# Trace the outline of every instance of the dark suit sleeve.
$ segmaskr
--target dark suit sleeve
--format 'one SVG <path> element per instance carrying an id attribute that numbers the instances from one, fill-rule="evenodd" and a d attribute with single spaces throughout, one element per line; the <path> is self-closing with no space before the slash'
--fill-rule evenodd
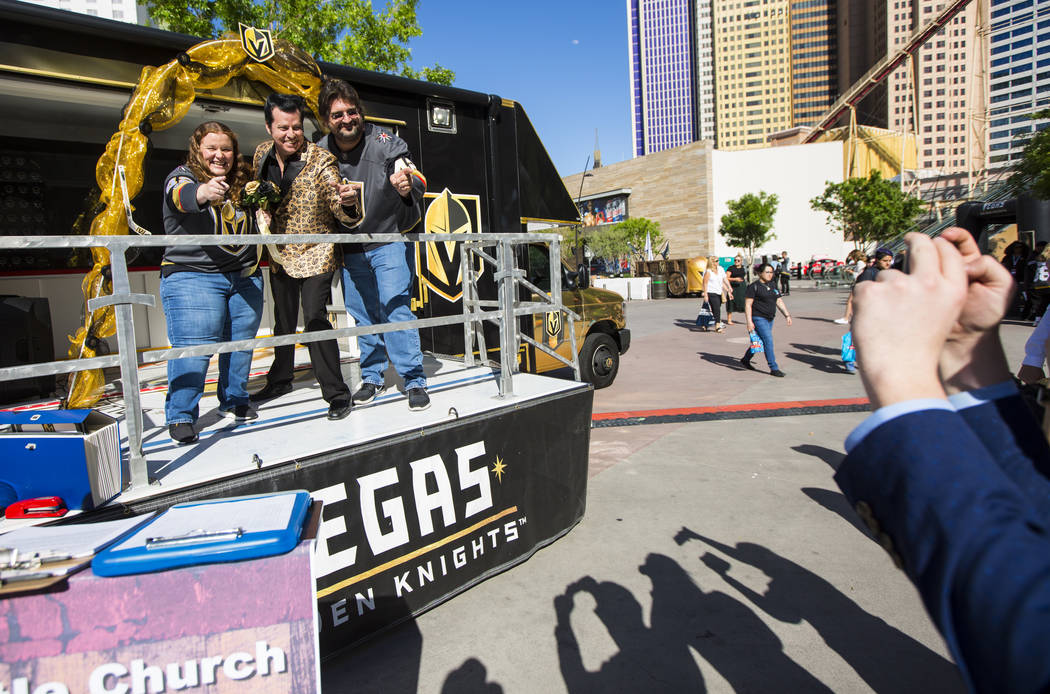
<path id="1" fill-rule="evenodd" d="M 1044 517 L 1002 468 L 960 414 L 946 410 L 927 410 L 898 417 L 877 427 L 852 449 L 834 478 L 885 548 L 898 559 L 918 589 L 926 607 L 968 681 L 978 692 L 1040 692 L 1050 687 L 1050 537 Z"/>
<path id="2" fill-rule="evenodd" d="M 959 409 L 959 414 L 993 457 L 1005 474 L 1031 502 L 1046 524 L 1050 525 L 1050 447 L 1033 415 L 1019 394 L 1014 394 Z"/>

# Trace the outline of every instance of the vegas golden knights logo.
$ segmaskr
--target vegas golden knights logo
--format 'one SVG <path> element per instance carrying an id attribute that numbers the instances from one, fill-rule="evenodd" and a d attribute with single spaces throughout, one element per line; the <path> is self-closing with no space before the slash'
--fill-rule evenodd
<path id="1" fill-rule="evenodd" d="M 562 324 L 560 311 L 547 312 L 545 316 L 545 325 L 546 333 L 551 337 L 557 337 L 560 333 Z"/>
<path id="2" fill-rule="evenodd" d="M 453 303 L 459 301 L 463 294 L 461 261 L 459 243 L 452 241 L 440 241 L 417 245 L 416 264 L 420 288 L 420 298 L 423 304 L 429 303 L 431 292 Z M 439 194 L 426 194 L 431 200 L 424 217 L 424 233 L 441 233 L 468 234 L 480 231 L 480 197 L 475 195 L 457 195 L 446 189 Z M 482 259 L 478 258 L 475 265 L 475 275 L 480 276 L 485 270 Z"/>
<path id="3" fill-rule="evenodd" d="M 242 47 L 248 56 L 257 62 L 263 63 L 275 56 L 275 49 L 272 37 L 271 31 L 244 25 L 242 22 L 239 26 Z"/>
<path id="4" fill-rule="evenodd" d="M 224 236 L 239 236 L 247 234 L 249 229 L 248 218 L 246 213 L 237 214 L 236 210 L 231 203 L 226 202 L 217 212 L 213 206 L 210 211 L 216 220 L 219 233 Z M 218 247 L 229 254 L 236 255 L 244 250 L 244 245 L 222 245 Z"/>

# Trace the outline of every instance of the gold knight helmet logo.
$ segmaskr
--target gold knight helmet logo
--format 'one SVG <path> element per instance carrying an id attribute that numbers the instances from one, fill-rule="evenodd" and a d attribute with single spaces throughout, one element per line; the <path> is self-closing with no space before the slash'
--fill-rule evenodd
<path id="1" fill-rule="evenodd" d="M 463 277 L 458 243 L 453 241 L 438 241 L 417 245 L 417 270 L 421 291 L 421 301 L 426 305 L 432 292 L 452 303 L 459 301 L 463 293 Z M 473 220 L 480 214 L 479 199 L 474 195 L 457 195 L 446 189 L 433 199 L 426 211 L 424 221 L 424 233 L 440 233 L 469 234 L 475 231 Z M 483 260 L 477 258 L 474 272 L 479 275 L 484 272 Z M 467 205 L 474 207 L 473 216 Z"/>
<path id="2" fill-rule="evenodd" d="M 561 311 L 553 311 L 545 314 L 545 327 L 547 335 L 553 338 L 557 337 L 561 331 Z"/>
<path id="3" fill-rule="evenodd" d="M 275 49 L 272 36 L 270 31 L 249 26 L 240 23 L 239 28 L 242 47 L 247 55 L 256 62 L 264 63 L 275 56 Z"/>

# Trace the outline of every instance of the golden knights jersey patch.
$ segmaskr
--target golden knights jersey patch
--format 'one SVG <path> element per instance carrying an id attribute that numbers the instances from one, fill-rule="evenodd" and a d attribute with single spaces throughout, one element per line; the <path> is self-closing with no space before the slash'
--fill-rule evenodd
<path id="1" fill-rule="evenodd" d="M 436 295 L 452 303 L 459 301 L 463 294 L 460 252 L 458 242 L 442 241 L 416 245 L 416 264 L 421 302 L 425 305 Z M 424 216 L 424 233 L 454 233 L 459 234 L 480 233 L 480 197 L 476 195 L 459 195 L 446 189 L 440 193 L 427 193 L 424 198 L 430 200 Z M 486 271 L 483 261 L 478 258 L 474 270 L 478 277 Z"/>
<path id="2" fill-rule="evenodd" d="M 216 233 L 225 236 L 237 236 L 249 233 L 249 220 L 245 212 L 234 207 L 232 203 L 227 201 L 217 208 L 213 205 L 209 208 L 211 215 L 215 221 Z M 217 247 L 232 255 L 237 255 L 244 250 L 244 245 L 221 245 Z"/>

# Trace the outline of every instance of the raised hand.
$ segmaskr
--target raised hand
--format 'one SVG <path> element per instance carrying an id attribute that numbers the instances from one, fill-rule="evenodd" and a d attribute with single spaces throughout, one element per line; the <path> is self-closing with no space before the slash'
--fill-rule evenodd
<path id="1" fill-rule="evenodd" d="M 199 204 L 203 204 L 215 202 L 224 199 L 228 192 L 229 186 L 226 182 L 224 175 L 212 178 L 197 187 L 196 197 Z"/>
<path id="2" fill-rule="evenodd" d="M 401 197 L 407 197 L 411 194 L 412 186 L 410 169 L 404 168 L 393 173 L 389 178 L 391 184 Z"/>
<path id="3" fill-rule="evenodd" d="M 852 328 L 861 368 L 862 380 L 875 408 L 910 399 L 945 397 L 937 371 L 941 352 L 960 315 L 967 296 L 968 283 L 966 266 L 959 251 L 947 238 L 931 239 L 921 234 L 912 233 L 907 236 L 911 268 L 910 275 L 890 269 L 880 272 L 876 282 L 866 282 L 856 285 Z"/>
<path id="4" fill-rule="evenodd" d="M 358 205 L 359 201 L 358 187 L 351 183 L 333 183 L 342 206 L 347 207 L 352 207 Z"/>
<path id="5" fill-rule="evenodd" d="M 956 322 L 949 335 L 940 359 L 939 372 L 948 393 L 974 389 L 1007 380 L 1011 376 L 998 334 L 998 327 L 1007 310 L 1016 288 L 1013 280 L 1008 271 L 991 256 L 982 255 L 971 234 L 964 229 L 953 227 L 942 232 L 941 237 L 954 245 L 964 260 L 968 283 L 966 298 Z"/>

